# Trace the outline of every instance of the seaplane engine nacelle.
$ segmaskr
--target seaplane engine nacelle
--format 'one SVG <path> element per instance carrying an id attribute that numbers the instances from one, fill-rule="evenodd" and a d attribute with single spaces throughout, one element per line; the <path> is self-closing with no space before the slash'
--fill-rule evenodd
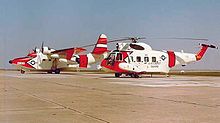
<path id="1" fill-rule="evenodd" d="M 42 53 L 45 54 L 51 54 L 51 52 L 55 51 L 55 50 L 48 47 L 43 47 L 42 49 Z"/>

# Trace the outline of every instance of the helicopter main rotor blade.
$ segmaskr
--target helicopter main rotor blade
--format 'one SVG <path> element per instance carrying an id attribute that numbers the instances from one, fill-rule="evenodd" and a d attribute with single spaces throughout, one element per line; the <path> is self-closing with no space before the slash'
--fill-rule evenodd
<path id="1" fill-rule="evenodd" d="M 161 40 L 165 39 L 169 39 L 176 40 L 174 39 L 181 40 L 192 40 L 205 41 L 210 41 L 208 39 L 204 38 L 188 38 L 182 37 L 184 38 L 174 37 L 169 37 L 167 38 L 147 38 L 150 39 L 161 39 Z"/>
<path id="2" fill-rule="evenodd" d="M 136 41 L 142 39 L 147 39 L 144 37 L 125 37 L 125 38 L 113 40 L 108 41 L 108 43 L 118 42 L 125 41 Z"/>
<path id="3" fill-rule="evenodd" d="M 110 43 L 119 42 L 126 41 L 131 41 L 135 40 L 136 41 L 140 39 L 147 39 L 144 37 L 126 37 L 124 38 L 118 39 L 110 40 L 106 43 Z M 95 43 L 93 44 L 91 44 L 82 46 L 80 46 L 84 48 L 94 46 L 97 44 Z"/>
<path id="4" fill-rule="evenodd" d="M 184 38 L 180 37 L 181 38 L 177 37 L 172 37 L 164 38 L 166 37 L 162 38 L 164 37 L 159 38 L 155 38 L 151 37 L 153 38 L 149 37 L 150 38 L 142 37 L 123 37 L 125 38 L 117 39 L 109 40 L 107 43 L 121 42 L 126 41 L 132 41 L 133 43 L 136 42 L 141 39 L 157 39 L 161 40 L 165 39 L 178 40 L 190 40 L 205 41 L 210 41 L 208 39 L 204 38 L 189 38 L 185 37 L 187 38 L 183 37 Z M 93 44 L 92 44 L 81 46 L 83 48 L 94 46 L 97 44 L 95 43 Z"/>

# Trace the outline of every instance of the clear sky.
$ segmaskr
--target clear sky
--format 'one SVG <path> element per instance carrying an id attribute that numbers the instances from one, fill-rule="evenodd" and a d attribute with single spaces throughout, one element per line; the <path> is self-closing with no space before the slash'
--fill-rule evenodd
<path id="1" fill-rule="evenodd" d="M 0 0 L 0 68 L 12 68 L 8 61 L 15 57 L 24 56 L 32 49 L 36 46 L 40 46 L 41 42 L 44 41 L 48 45 L 57 49 L 62 48 L 77 46 L 94 43 L 100 33 L 104 33 L 111 39 L 119 38 L 127 36 L 161 37 L 183 37 L 206 38 L 210 39 L 209 43 L 220 46 L 220 0 Z M 162 50 L 172 50 L 179 51 L 183 49 L 186 52 L 196 52 L 199 50 L 197 46 L 201 42 L 195 41 L 173 40 L 156 40 L 148 39 L 145 42 L 151 45 L 153 49 Z M 220 70 L 220 51 L 211 49 L 207 53 L 202 61 L 190 65 L 185 68 L 194 69 L 213 69 Z"/>

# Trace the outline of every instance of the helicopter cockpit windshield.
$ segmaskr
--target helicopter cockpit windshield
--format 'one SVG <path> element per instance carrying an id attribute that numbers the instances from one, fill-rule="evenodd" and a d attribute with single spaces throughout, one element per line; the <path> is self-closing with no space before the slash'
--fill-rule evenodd
<path id="1" fill-rule="evenodd" d="M 123 60 L 122 55 L 122 53 L 118 52 L 114 52 L 110 53 L 108 57 L 105 59 L 108 61 L 107 64 L 112 65 L 114 65 L 115 61 L 122 61 Z"/>

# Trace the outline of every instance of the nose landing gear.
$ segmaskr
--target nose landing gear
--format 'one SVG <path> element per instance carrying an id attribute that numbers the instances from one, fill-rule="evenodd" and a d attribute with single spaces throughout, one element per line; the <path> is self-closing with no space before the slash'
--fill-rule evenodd
<path id="1" fill-rule="evenodd" d="M 21 69 L 20 71 L 22 75 L 23 73 L 24 75 L 25 71 Z"/>
<path id="2" fill-rule="evenodd" d="M 56 74 L 60 74 L 60 69 L 57 68 L 58 64 L 58 59 L 55 58 L 52 63 L 51 70 L 47 72 L 49 73 L 53 73 L 54 72 Z"/>

